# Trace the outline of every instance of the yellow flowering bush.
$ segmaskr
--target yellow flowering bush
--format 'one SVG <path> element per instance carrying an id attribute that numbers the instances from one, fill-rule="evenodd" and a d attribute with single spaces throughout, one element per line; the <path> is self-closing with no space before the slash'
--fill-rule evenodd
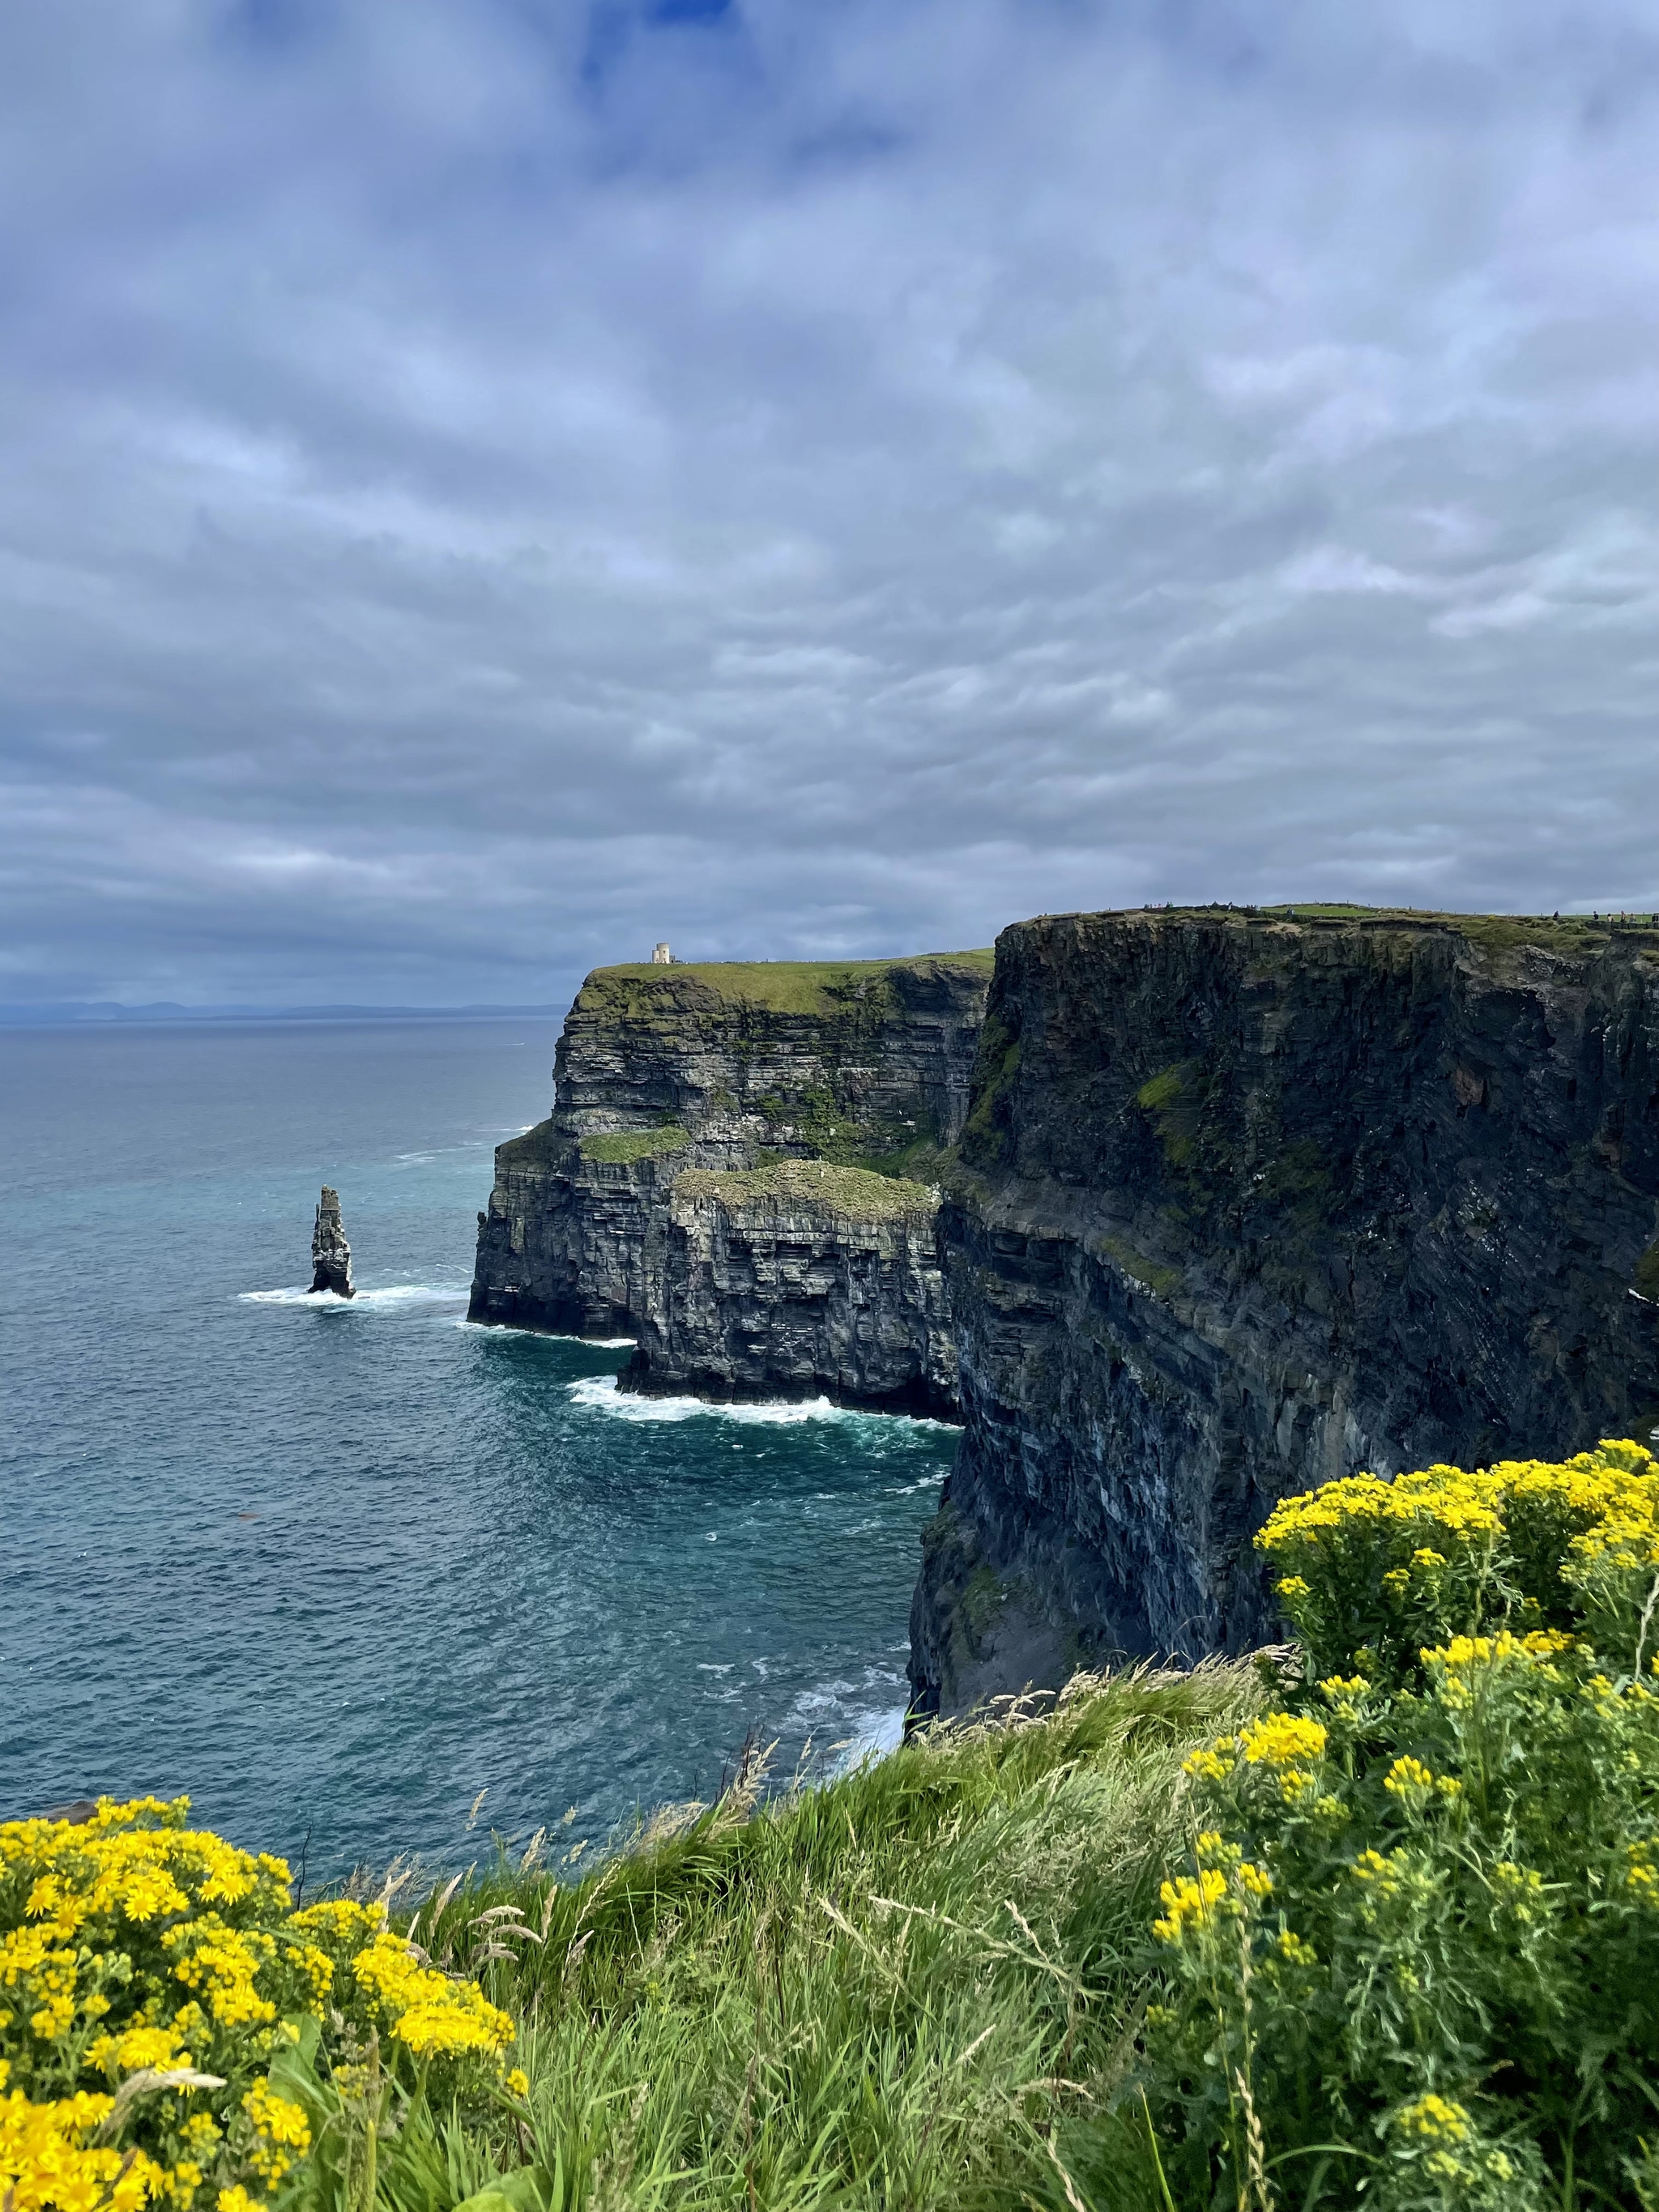
<path id="1" fill-rule="evenodd" d="M 1639 1620 L 1659 1566 L 1659 1462 L 1643 1445 L 1611 1439 L 1566 1462 L 1509 1462 L 1474 1473 L 1440 1465 L 1387 1482 L 1368 1475 L 1346 1479 L 1280 1503 L 1255 1540 L 1273 1566 L 1279 1603 L 1320 1670 L 1355 1667 L 1371 1681 L 1388 1686 L 1419 1674 L 1421 1650 L 1485 1630 L 1588 1636 L 1592 1644 L 1614 1643 Z"/>
<path id="2" fill-rule="evenodd" d="M 495 2087 L 514 2024 L 475 1986 L 440 1974 L 387 1928 L 386 1909 L 340 1899 L 293 1911 L 288 1865 L 187 1826 L 188 1799 L 102 1802 L 84 1822 L 41 1818 L 0 1824 L 0 2203 L 7 2212 L 132 2212 L 162 2204 L 181 2212 L 253 2212 L 296 2176 L 313 2149 L 314 2133 L 344 2111 L 331 2077 L 356 2066 L 374 2078 L 378 2114 L 393 2096 L 422 2096 L 434 2063 L 452 2095 Z"/>
<path id="3" fill-rule="evenodd" d="M 1259 2205 L 1261 2186 L 1297 2203 L 1360 2204 L 1385 2212 L 1535 2212 L 1571 2203 L 1659 2212 L 1659 1464 L 1640 1446 L 1614 1442 L 1560 1466 L 1517 1462 L 1473 1476 L 1454 1468 L 1333 1485 L 1279 1507 L 1260 1538 L 1304 1643 L 1304 1678 L 1282 1711 L 1270 1712 L 1187 1759 L 1199 1831 L 1188 1868 L 1171 1872 L 1152 1932 L 1169 1987 L 1150 2011 L 1141 2081 L 1177 2202 Z"/>

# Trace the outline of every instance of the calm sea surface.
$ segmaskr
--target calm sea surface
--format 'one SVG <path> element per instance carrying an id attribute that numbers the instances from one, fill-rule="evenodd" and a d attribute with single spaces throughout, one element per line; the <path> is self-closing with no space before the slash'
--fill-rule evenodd
<path id="1" fill-rule="evenodd" d="M 710 1790 L 750 1727 L 779 1739 L 786 1768 L 802 1746 L 891 1736 L 902 1701 L 907 1617 L 919 1535 L 954 1451 L 954 1432 L 930 1424 L 793 1407 L 716 1413 L 686 1402 L 619 1401 L 611 1383 L 626 1351 L 474 1328 L 463 1321 L 477 1209 L 488 1200 L 493 1144 L 547 1111 L 555 1026 L 518 1021 L 243 1025 L 0 1033 L 0 1818 L 85 1794 L 189 1791 L 200 1817 L 246 1844 L 306 1857 L 309 1881 L 409 1851 L 454 1865 L 576 1811 L 565 1838 L 598 1842 L 636 1808 Z M 350 1305 L 305 1300 L 313 1209 L 324 1179 L 339 1187 L 361 1297 Z"/>

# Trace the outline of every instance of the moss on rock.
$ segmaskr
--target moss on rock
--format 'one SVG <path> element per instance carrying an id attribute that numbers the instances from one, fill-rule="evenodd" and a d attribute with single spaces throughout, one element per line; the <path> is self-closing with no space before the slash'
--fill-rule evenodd
<path id="1" fill-rule="evenodd" d="M 689 1169 L 674 1181 L 673 1197 L 677 1201 L 717 1200 L 729 1210 L 750 1206 L 805 1206 L 866 1222 L 930 1218 L 937 1209 L 938 1192 L 926 1186 L 867 1170 L 816 1161 L 787 1159 L 752 1170 L 724 1173 Z"/>

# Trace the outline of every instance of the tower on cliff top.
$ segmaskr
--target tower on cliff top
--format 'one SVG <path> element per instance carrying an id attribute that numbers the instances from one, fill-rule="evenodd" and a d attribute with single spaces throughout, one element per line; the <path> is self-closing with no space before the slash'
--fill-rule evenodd
<path id="1" fill-rule="evenodd" d="M 652 964 L 672 964 L 669 944 L 665 941 L 659 941 L 655 945 L 652 956 Z"/>

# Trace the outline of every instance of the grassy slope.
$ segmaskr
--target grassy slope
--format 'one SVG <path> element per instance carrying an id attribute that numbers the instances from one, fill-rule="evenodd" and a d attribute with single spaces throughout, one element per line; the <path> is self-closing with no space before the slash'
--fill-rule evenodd
<path id="1" fill-rule="evenodd" d="M 1141 2003 L 1158 1881 L 1185 1838 L 1181 1758 L 1259 1702 L 1249 1668 L 1213 1664 L 1189 1675 L 1079 1685 L 1051 1717 L 924 1741 L 830 1784 L 757 1806 L 751 1781 L 714 1807 L 670 1813 L 585 1881 L 509 1868 L 475 1879 L 413 1931 L 442 1964 L 473 1968 L 523 2022 L 518 2056 L 531 2075 L 533 2129 L 469 2143 L 450 2169 L 476 2188 L 488 2160 L 507 2173 L 526 2159 L 561 2178 L 565 2206 L 961 2208 L 1068 2203 L 1063 2166 L 1095 2206 L 1156 2204 L 1157 2186 L 1135 2127 L 1104 2114 Z M 515 1912 L 532 1933 L 482 1955 Z"/>
<path id="2" fill-rule="evenodd" d="M 1583 955 L 1616 943 L 1647 951 L 1659 950 L 1659 918 L 1641 911 L 1624 916 L 1488 915 L 1298 902 L 1261 908 L 1205 907 L 1141 909 L 1153 919 L 1194 919 L 1231 922 L 1237 926 L 1295 922 L 1314 926 L 1380 925 L 1393 929 L 1455 932 L 1488 951 L 1503 954 L 1529 947 L 1560 955 Z"/>
<path id="3" fill-rule="evenodd" d="M 630 986 L 691 979 L 724 1000 L 783 1012 L 823 1014 L 836 1011 L 860 985 L 880 981 L 893 970 L 938 963 L 990 975 L 994 953 L 988 949 L 892 959 L 842 962 L 676 963 L 669 969 L 649 963 L 622 964 L 594 970 L 583 989 L 610 996 Z"/>
<path id="4" fill-rule="evenodd" d="M 676 1179 L 673 1188 L 676 1200 L 715 1199 L 731 1211 L 750 1208 L 802 1209 L 868 1222 L 915 1217 L 931 1218 L 937 1206 L 937 1194 L 926 1186 L 888 1175 L 817 1161 L 786 1160 L 747 1171 L 720 1173 L 689 1170 Z"/>

